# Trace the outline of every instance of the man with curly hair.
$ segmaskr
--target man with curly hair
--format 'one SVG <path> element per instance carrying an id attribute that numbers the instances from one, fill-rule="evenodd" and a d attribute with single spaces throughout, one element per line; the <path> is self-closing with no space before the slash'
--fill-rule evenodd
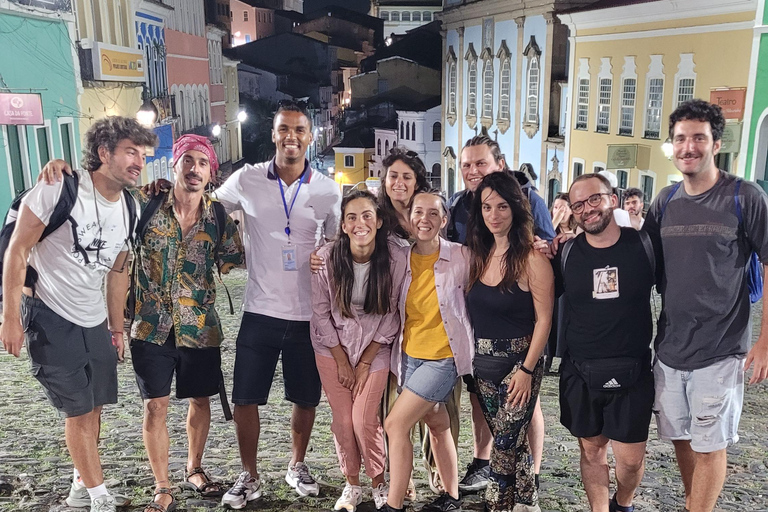
<path id="1" fill-rule="evenodd" d="M 123 308 L 130 278 L 126 269 L 129 245 L 136 218 L 136 203 L 123 189 L 135 186 L 145 162 L 146 146 L 156 146 L 157 136 L 133 119 L 115 116 L 99 120 L 86 132 L 83 168 L 67 184 L 67 180 L 49 184 L 41 181 L 24 196 L 4 261 L 3 278 L 4 320 L 0 329 L 0 337 L 6 350 L 17 358 L 26 340 L 32 370 L 53 405 L 65 419 L 66 444 L 79 477 L 84 485 L 92 512 L 114 512 L 116 500 L 105 487 L 98 449 L 98 443 L 102 406 L 117 403 L 117 361 L 123 359 Z M 74 191 L 71 211 L 61 226 L 42 237 L 63 194 Z M 106 277 L 106 303 L 101 290 Z"/>

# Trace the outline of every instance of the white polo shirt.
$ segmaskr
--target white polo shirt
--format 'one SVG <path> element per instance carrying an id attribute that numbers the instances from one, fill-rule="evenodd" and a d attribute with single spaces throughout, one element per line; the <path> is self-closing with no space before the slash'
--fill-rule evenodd
<path id="1" fill-rule="evenodd" d="M 289 244 L 289 238 L 285 231 L 287 218 L 273 161 L 252 165 L 248 164 L 232 174 L 214 194 L 228 211 L 242 210 L 244 219 L 244 244 L 247 256 L 248 278 L 244 301 L 244 311 L 292 321 L 309 321 L 312 315 L 311 298 L 311 275 L 309 265 L 310 254 L 327 239 L 333 238 L 338 231 L 341 199 L 339 187 L 333 180 L 312 169 L 307 161 L 301 178 L 288 186 L 282 181 L 285 203 L 289 209 L 297 192 L 296 198 L 290 213 L 290 244 L 295 247 L 298 271 L 283 270 L 283 248 Z"/>

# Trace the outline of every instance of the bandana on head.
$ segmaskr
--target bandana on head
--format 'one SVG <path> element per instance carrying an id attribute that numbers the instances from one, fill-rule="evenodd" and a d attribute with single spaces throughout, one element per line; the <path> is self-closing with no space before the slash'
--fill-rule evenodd
<path id="1" fill-rule="evenodd" d="M 183 155 L 186 151 L 195 150 L 203 153 L 209 158 L 211 173 L 211 179 L 213 180 L 219 167 L 217 156 L 211 143 L 206 137 L 192 134 L 185 134 L 178 138 L 174 144 L 173 149 L 173 165 L 175 166 L 177 162 Z"/>

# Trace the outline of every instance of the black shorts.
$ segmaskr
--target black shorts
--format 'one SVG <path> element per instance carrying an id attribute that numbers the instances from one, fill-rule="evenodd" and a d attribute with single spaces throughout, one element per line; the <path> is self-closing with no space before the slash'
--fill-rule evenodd
<path id="1" fill-rule="evenodd" d="M 138 386 L 143 399 L 159 398 L 170 395 L 173 376 L 176 375 L 176 397 L 180 399 L 206 397 L 218 394 L 222 380 L 220 348 L 198 348 L 176 347 L 173 329 L 164 344 L 160 345 L 142 340 L 132 339 L 130 344 L 131 356 Z"/>
<path id="2" fill-rule="evenodd" d="M 570 360 L 566 356 L 563 360 L 559 386 L 559 396 L 561 413 L 560 422 L 576 437 L 583 438 L 603 435 L 609 439 L 625 443 L 635 443 L 647 441 L 648 437 L 654 399 L 654 379 L 651 370 L 641 376 L 633 386 L 623 391 L 602 391 L 592 390 Z"/>
<path id="3" fill-rule="evenodd" d="M 296 404 L 308 407 L 316 407 L 319 403 L 321 395 L 321 384 L 315 361 L 315 355 L 310 338 L 309 322 L 284 320 L 245 311 L 237 338 L 232 401 L 237 405 L 266 405 L 277 364 L 282 352 L 282 368 L 286 400 Z"/>
<path id="4" fill-rule="evenodd" d="M 27 347 L 30 356 L 32 373 L 42 385 L 52 405 L 65 417 L 73 417 L 83 415 L 102 405 L 117 403 L 117 353 L 111 339 L 106 320 L 100 325 L 88 328 L 77 325 L 63 318 L 53 311 L 39 299 L 24 295 L 22 299 L 21 312 Z"/>

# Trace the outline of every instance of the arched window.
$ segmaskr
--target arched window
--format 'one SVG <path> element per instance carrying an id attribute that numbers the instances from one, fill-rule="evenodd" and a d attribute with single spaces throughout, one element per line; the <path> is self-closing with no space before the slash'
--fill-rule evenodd
<path id="1" fill-rule="evenodd" d="M 410 125 L 411 124 L 406 122 L 405 125 L 406 130 L 405 131 L 405 138 L 406 140 L 410 140 L 411 138 Z"/>
<path id="2" fill-rule="evenodd" d="M 377 155 L 381 156 L 382 152 L 381 154 L 382 147 L 381 143 L 381 139 L 378 139 L 377 142 Z"/>
<path id="3" fill-rule="evenodd" d="M 477 92 L 477 63 L 475 58 L 469 61 L 468 74 L 468 95 L 467 116 L 476 116 Z"/>
<path id="4" fill-rule="evenodd" d="M 389 140 L 385 141 L 385 156 L 389 154 L 390 147 L 389 146 Z"/>
<path id="5" fill-rule="evenodd" d="M 493 89 L 494 75 L 493 62 L 491 58 L 487 58 L 484 63 L 483 76 L 483 90 L 482 113 L 482 117 L 487 118 L 492 118 L 493 104 Z"/>
<path id="6" fill-rule="evenodd" d="M 391 14 L 391 21 L 394 22 L 399 22 L 400 20 L 400 15 L 399 11 L 392 11 Z"/>
<path id="7" fill-rule="evenodd" d="M 411 14 L 409 11 L 405 11 L 402 13 L 401 20 L 404 22 L 410 22 L 411 20 Z"/>
<path id="8" fill-rule="evenodd" d="M 502 60 L 500 76 L 500 94 L 499 117 L 505 120 L 510 120 L 510 102 L 511 80 L 511 68 L 510 59 L 506 58 Z"/>
<path id="9" fill-rule="evenodd" d="M 441 123 L 436 121 L 433 125 L 432 130 L 432 140 L 435 141 L 441 141 Z"/>
<path id="10" fill-rule="evenodd" d="M 402 120 L 400 123 L 400 138 L 403 139 L 405 138 L 405 133 L 404 124 Z"/>

